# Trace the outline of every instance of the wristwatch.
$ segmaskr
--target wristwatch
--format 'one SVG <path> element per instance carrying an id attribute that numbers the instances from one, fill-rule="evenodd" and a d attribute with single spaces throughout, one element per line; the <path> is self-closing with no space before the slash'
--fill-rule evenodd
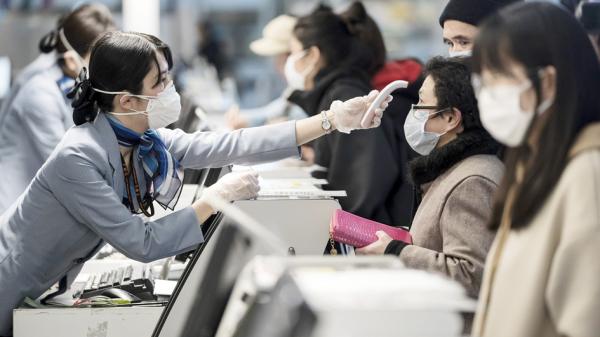
<path id="1" fill-rule="evenodd" d="M 331 133 L 332 129 L 332 125 L 327 116 L 327 114 L 324 110 L 323 112 L 321 112 L 322 121 L 321 125 L 323 130 L 328 134 Z"/>

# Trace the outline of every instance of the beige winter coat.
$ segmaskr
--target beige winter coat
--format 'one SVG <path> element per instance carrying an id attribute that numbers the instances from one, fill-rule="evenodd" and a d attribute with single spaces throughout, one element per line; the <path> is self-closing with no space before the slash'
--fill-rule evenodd
<path id="1" fill-rule="evenodd" d="M 473 336 L 492 337 L 549 337 L 553 336 L 586 337 L 600 336 L 600 122 L 584 130 L 570 152 L 570 159 L 559 181 L 543 206 L 528 226 L 517 230 L 510 230 L 510 222 L 505 220 L 502 224 L 487 260 L 486 269 L 473 331 Z"/>
<path id="2" fill-rule="evenodd" d="M 503 164 L 497 157 L 490 155 L 474 155 L 459 162 L 429 184 L 423 187 L 425 194 L 415 216 L 410 230 L 414 244 L 404 247 L 400 254 L 400 258 L 408 267 L 442 273 L 461 283 L 474 298 L 478 293 L 482 277 L 485 259 L 495 234 L 487 228 L 488 221 L 491 211 L 494 192 L 499 184 L 503 173 Z"/>

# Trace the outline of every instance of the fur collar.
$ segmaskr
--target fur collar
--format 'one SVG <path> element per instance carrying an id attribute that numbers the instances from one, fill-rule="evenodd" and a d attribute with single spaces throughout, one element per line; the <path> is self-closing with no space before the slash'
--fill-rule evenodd
<path id="1" fill-rule="evenodd" d="M 467 158 L 475 155 L 486 154 L 498 155 L 501 147 L 485 130 L 470 130 L 462 133 L 454 140 L 442 147 L 434 149 L 429 155 L 416 158 L 409 163 L 410 174 L 410 178 L 415 186 L 420 186 L 431 182 L 441 175 L 456 164 Z"/>

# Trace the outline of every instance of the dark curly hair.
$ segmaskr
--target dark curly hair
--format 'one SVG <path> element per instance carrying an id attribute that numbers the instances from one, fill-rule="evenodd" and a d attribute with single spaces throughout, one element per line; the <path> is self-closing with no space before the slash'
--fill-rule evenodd
<path id="1" fill-rule="evenodd" d="M 456 58 L 435 57 L 427 63 L 425 71 L 425 76 L 431 76 L 434 82 L 434 92 L 437 99 L 439 110 L 447 108 L 455 108 L 461 111 L 462 115 L 462 124 L 465 131 L 477 129 L 483 129 L 479 116 L 479 112 L 475 95 L 471 82 L 471 72 L 469 59 L 464 57 Z"/>

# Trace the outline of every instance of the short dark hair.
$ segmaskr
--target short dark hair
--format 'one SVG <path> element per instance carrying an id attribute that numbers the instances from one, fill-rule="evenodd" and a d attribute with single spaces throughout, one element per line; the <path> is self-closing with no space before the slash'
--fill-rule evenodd
<path id="1" fill-rule="evenodd" d="M 540 2 L 527 2 L 508 7 L 486 20 L 483 24 L 473 50 L 473 68 L 475 73 L 480 73 L 484 69 L 511 76 L 511 65 L 514 61 L 525 68 L 538 100 L 536 106 L 540 104 L 541 86 L 539 70 L 552 65 L 556 70 L 556 92 L 553 104 L 545 114 L 545 121 L 538 138 L 539 143 L 533 152 L 527 141 L 507 153 L 506 163 L 507 169 L 502 183 L 499 188 L 492 215 L 491 228 L 499 228 L 508 192 L 516 183 L 516 169 L 519 163 L 528 163 L 522 182 L 517 191 L 509 215 L 513 228 L 523 228 L 540 209 L 558 182 L 568 161 L 568 153 L 577 135 L 589 124 L 600 121 L 600 98 L 597 93 L 600 86 L 600 67 L 591 43 L 584 29 L 571 13 L 556 5 Z M 537 115 L 531 124 L 538 122 Z"/>
<path id="2" fill-rule="evenodd" d="M 94 120 L 99 110 L 112 112 L 114 95 L 96 92 L 92 88 L 108 91 L 126 91 L 136 94 L 141 94 L 143 87 L 143 81 L 154 65 L 158 66 L 157 52 L 163 53 L 170 69 L 174 65 L 170 48 L 159 39 L 151 35 L 140 33 L 125 33 L 116 31 L 105 34 L 93 46 L 90 58 L 89 79 L 83 80 L 86 84 L 77 86 L 75 91 L 80 90 L 76 95 L 72 105 L 74 109 L 73 115 L 74 123 L 78 125 Z"/>
<path id="3" fill-rule="evenodd" d="M 364 20 L 368 19 L 368 16 L 357 16 L 358 8 L 354 8 L 354 12 L 343 17 L 334 13 L 330 7 L 323 5 L 319 5 L 311 14 L 299 18 L 294 30 L 294 35 L 301 43 L 305 49 L 315 46 L 319 48 L 325 64 L 322 71 L 327 71 L 331 69 L 350 67 L 364 70 L 367 74 L 373 67 L 374 54 L 380 51 L 365 47 L 359 37 L 365 28 Z"/>
<path id="4" fill-rule="evenodd" d="M 471 82 L 471 71 L 468 58 L 447 58 L 439 56 L 432 59 L 426 64 L 425 71 L 425 76 L 431 76 L 434 82 L 434 92 L 437 99 L 438 109 L 455 108 L 461 111 L 462 117 L 462 125 L 465 132 L 474 129 L 483 129 L 479 116 L 479 112 L 475 95 Z"/>
<path id="5" fill-rule="evenodd" d="M 64 53 L 68 50 L 59 37 L 59 31 L 63 30 L 65 36 L 68 42 L 79 55 L 83 56 L 89 52 L 95 40 L 104 33 L 115 29 L 115 24 L 108 8 L 101 4 L 85 4 L 78 7 L 70 13 L 60 19 L 57 23 L 56 29 L 48 33 L 40 40 L 39 47 L 40 51 L 44 53 L 49 53 L 55 50 L 59 53 Z"/>

